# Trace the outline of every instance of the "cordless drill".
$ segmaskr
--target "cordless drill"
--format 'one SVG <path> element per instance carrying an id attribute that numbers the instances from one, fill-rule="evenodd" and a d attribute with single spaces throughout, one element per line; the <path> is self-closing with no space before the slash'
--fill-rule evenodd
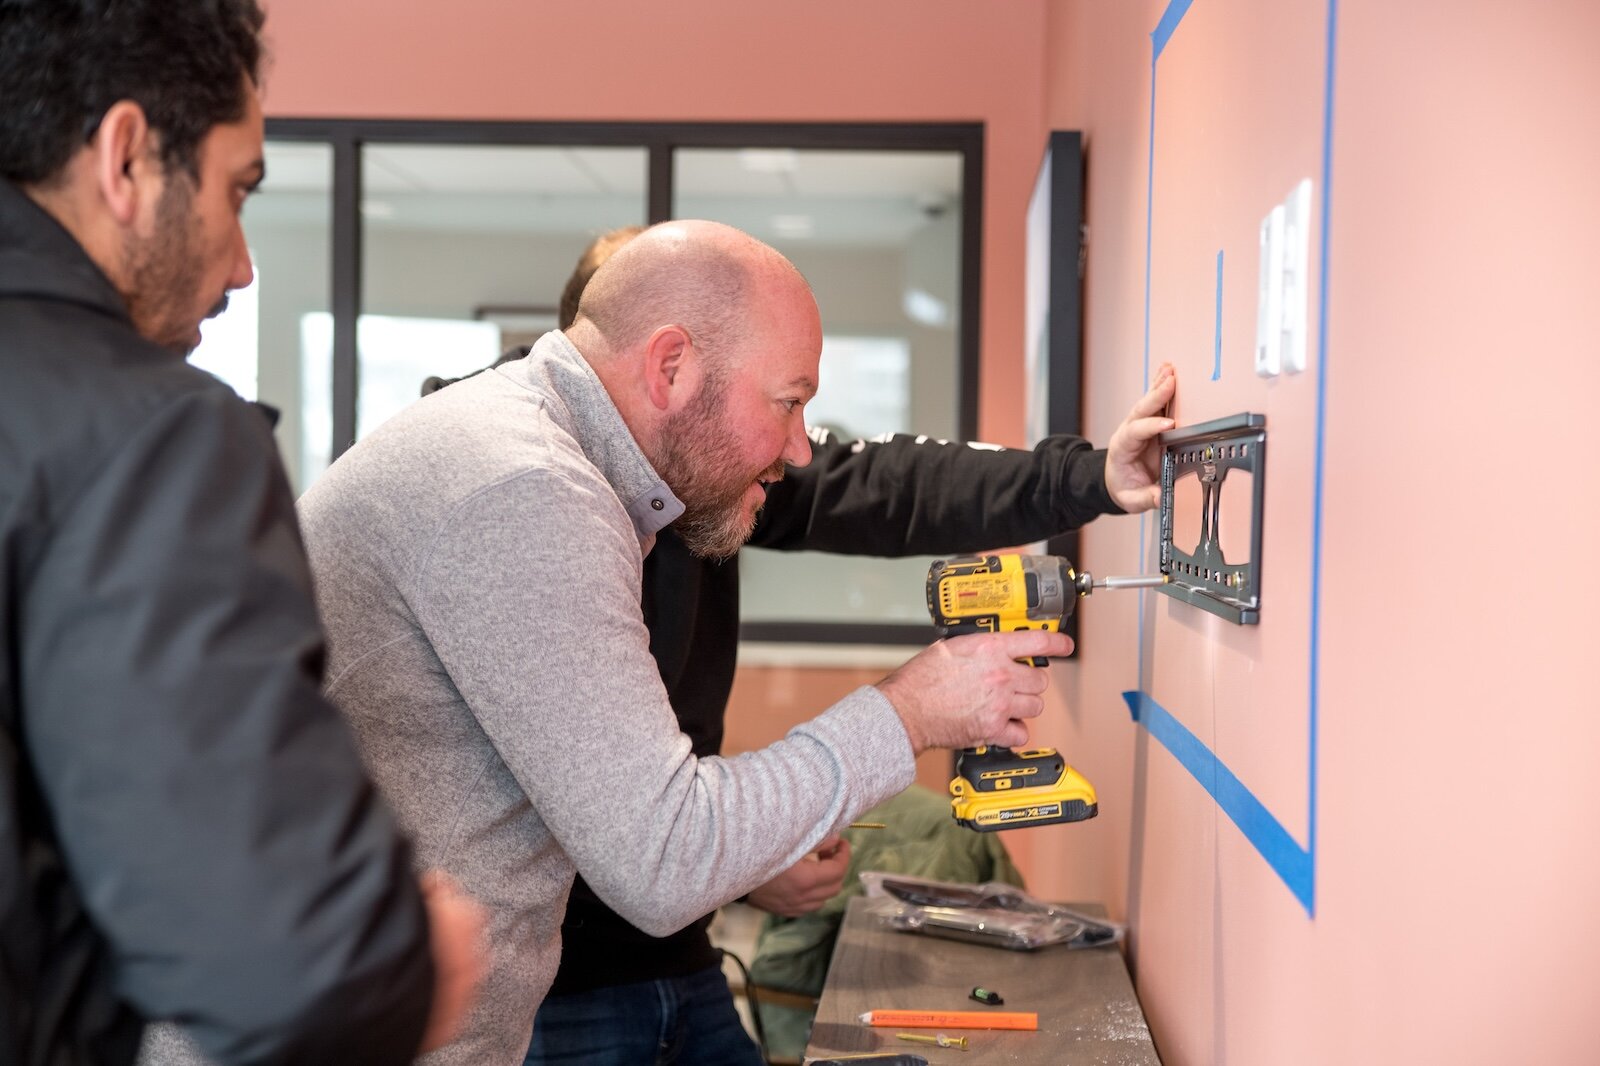
<path id="1" fill-rule="evenodd" d="M 932 563 L 926 582 L 927 607 L 942 636 L 1035 629 L 1059 631 L 1081 597 L 1090 595 L 1095 587 L 1116 588 L 1145 587 L 1166 583 L 1166 576 L 1095 579 L 1088 573 L 1077 573 L 1068 559 L 1058 556 L 1011 554 L 957 557 Z M 956 757 L 955 776 L 950 785 L 953 815 L 957 823 L 980 832 L 1085 820 L 1098 814 L 1095 788 L 1053 748 L 1015 749 L 993 746 L 963 749 Z M 1046 666 L 1045 658 L 1033 657 L 1029 665 Z"/>

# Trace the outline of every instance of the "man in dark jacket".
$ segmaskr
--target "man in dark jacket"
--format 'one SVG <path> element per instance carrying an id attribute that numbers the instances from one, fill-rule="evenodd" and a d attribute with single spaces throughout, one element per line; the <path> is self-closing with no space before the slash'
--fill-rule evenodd
<path id="1" fill-rule="evenodd" d="M 456 1026 L 476 977 L 479 915 L 446 885 L 418 890 L 409 850 L 362 768 L 341 720 L 319 691 L 324 650 L 290 494 L 266 419 L 216 380 L 184 363 L 205 314 L 252 275 L 237 212 L 262 175 L 262 117 L 256 89 L 262 15 L 253 0 L 0 0 L 0 649 L 0 1062 L 51 1065 L 131 1062 L 146 1019 L 177 1020 L 218 1063 L 403 1062 Z"/>
<path id="2" fill-rule="evenodd" d="M 1176 390 L 1172 367 L 1163 364 L 1149 393 L 1137 402 L 1104 451 L 1075 436 L 1053 436 L 1030 451 L 944 442 L 902 434 L 872 441 L 845 441 L 813 429 L 811 461 L 770 486 L 749 544 L 759 547 L 882 556 L 972 552 L 1042 539 L 1105 515 L 1146 511 L 1159 503 L 1157 434 L 1173 424 L 1159 414 Z M 583 1063 L 587 1066 L 635 1066 L 668 1061 L 710 1066 L 759 1065 L 760 1056 L 741 1026 L 708 933 L 710 914 L 668 937 L 650 937 L 610 909 L 579 875 L 572 888 L 562 929 L 563 950 L 555 982 L 538 1013 L 527 1064 Z M 697 758 L 720 754 L 726 705 L 734 679 L 740 614 L 738 562 L 697 559 L 670 525 L 644 560 L 642 606 L 654 655 L 674 710 Z M 792 917 L 816 910 L 839 890 L 850 859 L 849 846 L 835 837 L 817 854 L 749 894 L 749 902 L 772 913 Z M 584 252 L 560 299 L 560 329 L 573 325 L 586 282 L 610 255 L 644 230 L 628 227 L 603 234 Z M 423 385 L 424 396 L 453 382 L 431 377 Z M 504 355 L 495 366 L 528 354 L 523 348 Z"/>

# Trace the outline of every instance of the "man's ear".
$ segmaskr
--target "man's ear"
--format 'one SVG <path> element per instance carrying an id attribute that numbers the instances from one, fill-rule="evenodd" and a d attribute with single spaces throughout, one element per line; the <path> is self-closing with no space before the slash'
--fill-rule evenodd
<path id="1" fill-rule="evenodd" d="M 659 410 L 666 411 L 672 408 L 675 394 L 681 404 L 684 398 L 692 393 L 694 352 L 692 340 L 684 328 L 675 324 L 657 328 L 646 343 L 644 362 L 645 385 L 650 403 Z"/>
<path id="2" fill-rule="evenodd" d="M 155 135 L 141 106 L 130 100 L 121 100 L 112 106 L 103 117 L 90 143 L 93 154 L 93 168 L 98 191 L 118 224 L 129 227 L 137 217 L 142 199 L 158 196 L 161 170 Z"/>

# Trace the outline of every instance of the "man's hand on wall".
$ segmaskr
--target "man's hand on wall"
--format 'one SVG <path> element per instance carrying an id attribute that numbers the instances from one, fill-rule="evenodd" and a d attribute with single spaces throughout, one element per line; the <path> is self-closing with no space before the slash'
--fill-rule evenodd
<path id="1" fill-rule="evenodd" d="M 1156 508 L 1160 502 L 1160 456 L 1159 434 L 1174 427 L 1175 421 L 1162 415 L 1175 394 L 1176 384 L 1175 370 L 1170 363 L 1163 363 L 1158 369 L 1150 390 L 1136 402 L 1128 416 L 1113 434 L 1108 445 L 1105 477 L 1108 493 L 1116 504 L 1130 514 Z"/>

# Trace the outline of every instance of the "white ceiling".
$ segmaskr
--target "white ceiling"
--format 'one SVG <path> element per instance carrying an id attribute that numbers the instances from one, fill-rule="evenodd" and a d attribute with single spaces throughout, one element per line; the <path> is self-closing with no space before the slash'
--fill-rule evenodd
<path id="1" fill-rule="evenodd" d="M 522 194 L 533 190 L 548 195 L 604 195 L 629 194 L 644 198 L 647 157 L 644 149 L 614 148 L 542 148 L 455 146 L 450 147 L 368 145 L 363 154 L 365 185 L 370 196 L 401 192 L 501 194 Z"/>
<path id="2" fill-rule="evenodd" d="M 647 164 L 645 149 L 629 148 L 367 145 L 363 153 L 366 225 L 411 229 L 517 233 L 587 233 L 643 220 Z M 831 245 L 901 245 L 933 216 L 959 206 L 962 161 L 955 152 L 847 152 L 843 151 L 681 149 L 677 151 L 676 191 L 680 216 L 717 218 L 768 240 L 802 240 Z M 247 224 L 327 224 L 332 154 L 326 145 L 273 141 L 267 147 L 268 178 L 248 209 Z"/>

